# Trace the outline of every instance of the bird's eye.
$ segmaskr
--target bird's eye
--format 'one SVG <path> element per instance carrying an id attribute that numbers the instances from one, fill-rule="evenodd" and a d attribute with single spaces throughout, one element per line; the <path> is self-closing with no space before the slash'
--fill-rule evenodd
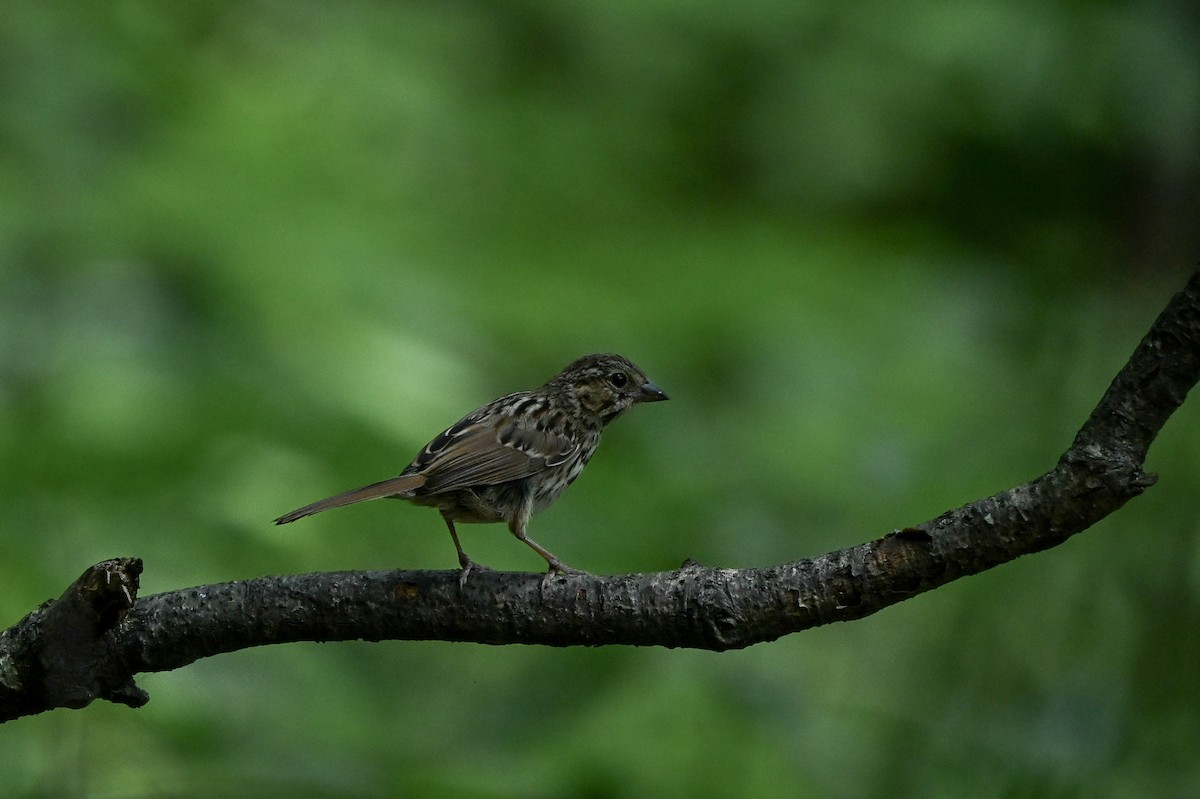
<path id="1" fill-rule="evenodd" d="M 628 381 L 627 375 L 622 372 L 618 371 L 611 373 L 608 377 L 608 381 L 615 387 L 620 388 L 625 386 Z"/>

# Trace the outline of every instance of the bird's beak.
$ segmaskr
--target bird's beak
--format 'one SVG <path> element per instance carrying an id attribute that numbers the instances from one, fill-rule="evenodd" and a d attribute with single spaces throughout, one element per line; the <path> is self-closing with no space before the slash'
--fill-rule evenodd
<path id="1" fill-rule="evenodd" d="M 648 402 L 663 401 L 669 399 L 665 392 L 652 382 L 648 381 L 640 386 L 640 391 L 637 398 L 638 402 Z"/>

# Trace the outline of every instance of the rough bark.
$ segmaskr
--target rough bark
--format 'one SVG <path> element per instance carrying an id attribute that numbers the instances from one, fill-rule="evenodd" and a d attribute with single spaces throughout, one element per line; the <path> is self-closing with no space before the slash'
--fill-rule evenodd
<path id="1" fill-rule="evenodd" d="M 544 582 L 541 575 L 477 570 L 460 589 L 457 571 L 370 571 L 268 577 L 185 589 L 135 599 L 142 563 L 137 558 L 119 558 L 92 566 L 57 599 L 38 608 L 0 636 L 0 721 L 59 707 L 81 708 L 97 697 L 137 707 L 149 699 L 132 681 L 137 673 L 176 669 L 200 658 L 254 646 L 299 641 L 434 639 L 500 644 L 598 645 L 626 644 L 723 650 L 744 647 L 819 625 L 860 618 L 951 581 L 1054 546 L 1112 513 L 1155 482 L 1142 468 L 1150 444 L 1200 376 L 1200 275 L 1198 271 L 1158 318 L 1053 469 L 1034 480 L 873 541 L 806 560 L 766 568 L 734 570 L 689 563 L 674 572 L 609 576 L 563 575 Z"/>

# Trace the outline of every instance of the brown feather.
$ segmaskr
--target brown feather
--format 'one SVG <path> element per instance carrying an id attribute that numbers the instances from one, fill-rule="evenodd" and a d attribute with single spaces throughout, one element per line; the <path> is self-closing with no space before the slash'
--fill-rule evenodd
<path id="1" fill-rule="evenodd" d="M 485 418 L 485 422 L 461 431 L 426 467 L 424 473 L 428 479 L 423 493 L 441 493 L 476 486 L 494 485 L 524 478 L 545 470 L 549 465 L 562 459 L 579 447 L 564 438 L 524 427 L 515 420 L 506 420 L 502 425 Z"/>
<path id="2" fill-rule="evenodd" d="M 426 479 L 423 475 L 409 474 L 395 477 L 320 500 L 285 514 L 274 520 L 277 525 L 284 524 L 329 509 L 378 498 L 407 493 L 424 485 Z"/>

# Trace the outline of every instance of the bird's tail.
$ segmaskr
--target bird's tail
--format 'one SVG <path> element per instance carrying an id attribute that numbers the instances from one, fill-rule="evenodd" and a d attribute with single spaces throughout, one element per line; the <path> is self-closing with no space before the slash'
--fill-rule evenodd
<path id="1" fill-rule="evenodd" d="M 426 482 L 426 477 L 418 474 L 409 474 L 395 477 L 320 500 L 285 514 L 274 520 L 277 525 L 284 524 L 329 509 L 352 504 L 377 498 L 403 494 L 420 487 Z"/>

